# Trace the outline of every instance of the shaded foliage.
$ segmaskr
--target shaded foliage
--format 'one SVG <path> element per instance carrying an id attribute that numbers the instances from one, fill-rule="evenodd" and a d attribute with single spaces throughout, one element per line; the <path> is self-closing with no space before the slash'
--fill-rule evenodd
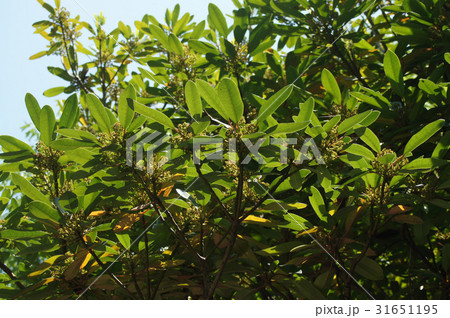
<path id="1" fill-rule="evenodd" d="M 449 177 L 448 152 L 450 140 L 448 82 L 450 55 L 449 5 L 443 0 L 366 1 L 296 0 L 233 0 L 236 6 L 230 21 L 211 3 L 207 21 L 195 22 L 189 13 L 181 14 L 179 5 L 167 12 L 163 23 L 147 14 L 132 27 L 121 22 L 109 33 L 104 30 L 104 16 L 97 16 L 95 26 L 72 17 L 56 0 L 54 7 L 40 0 L 50 19 L 34 23 L 35 31 L 49 41 L 48 48 L 30 58 L 59 55 L 63 65 L 47 68 L 66 84 L 43 92 L 46 97 L 64 94 L 58 114 L 49 106 L 41 107 L 30 93 L 24 100 L 40 141 L 35 147 L 9 136 L 0 136 L 1 221 L 0 226 L 0 297 L 12 299 L 366 299 L 446 299 L 450 291 Z M 138 168 L 130 166 L 129 150 L 140 151 L 139 141 L 155 131 L 168 136 L 149 158 L 142 157 Z M 202 145 L 199 162 L 194 161 L 193 140 L 216 136 L 224 139 L 224 161 L 206 158 L 217 150 L 214 145 Z M 313 139 L 322 154 L 300 162 L 304 140 Z M 255 145 L 260 138 L 266 138 L 259 149 L 260 157 L 250 154 L 245 139 Z M 272 144 L 268 138 L 297 139 L 297 144 Z M 235 138 L 237 158 L 233 158 L 228 146 Z M 170 160 L 166 161 L 168 145 L 172 148 Z M 131 149 L 127 142 L 130 137 L 135 141 Z"/>

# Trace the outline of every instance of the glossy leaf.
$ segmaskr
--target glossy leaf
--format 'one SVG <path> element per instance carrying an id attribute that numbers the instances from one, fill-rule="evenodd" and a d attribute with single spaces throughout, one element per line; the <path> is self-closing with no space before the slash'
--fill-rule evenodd
<path id="1" fill-rule="evenodd" d="M 133 85 L 129 84 L 125 90 L 122 93 L 119 100 L 118 110 L 119 120 L 122 126 L 126 129 L 128 129 L 130 125 L 134 118 L 135 113 L 134 109 L 134 105 L 132 101 L 136 99 L 136 91 Z"/>
<path id="2" fill-rule="evenodd" d="M 445 120 L 441 119 L 439 119 L 427 125 L 423 128 L 417 133 L 410 138 L 406 145 L 403 154 L 407 155 L 413 151 L 418 147 L 424 143 L 429 139 L 443 127 L 445 123 Z"/>
<path id="3" fill-rule="evenodd" d="M 59 223 L 62 219 L 62 216 L 59 211 L 53 208 L 49 205 L 43 202 L 39 201 L 34 201 L 30 203 L 29 208 L 32 215 L 40 219 L 49 220 Z"/>
<path id="4" fill-rule="evenodd" d="M 33 149 L 27 144 L 11 136 L 1 135 L 0 138 L 0 144 L 4 152 L 15 152 L 24 151 L 32 153 L 34 153 Z"/>
<path id="5" fill-rule="evenodd" d="M 168 44 L 169 44 L 168 48 L 174 53 L 180 56 L 182 56 L 184 52 L 183 47 L 183 46 L 178 38 L 174 34 L 170 34 L 168 38 Z"/>
<path id="6" fill-rule="evenodd" d="M 40 118 L 40 130 L 41 134 L 40 138 L 43 143 L 47 145 L 49 145 L 53 138 L 56 122 L 55 116 L 52 108 L 51 107 L 46 105 L 41 109 Z"/>
<path id="7" fill-rule="evenodd" d="M 48 235 L 47 233 L 40 231 L 35 231 L 17 230 L 8 229 L 4 230 L 0 230 L 0 237 L 1 239 L 10 240 L 17 240 L 32 239 L 42 237 Z"/>
<path id="8" fill-rule="evenodd" d="M 224 110 L 227 114 L 229 119 L 231 119 L 234 123 L 238 123 L 243 115 L 244 107 L 239 90 L 237 86 L 232 79 L 223 79 L 219 84 L 217 88 L 218 96 L 220 99 Z"/>
<path id="9" fill-rule="evenodd" d="M 78 99 L 76 94 L 73 94 L 66 100 L 64 104 L 64 108 L 60 119 L 59 126 L 61 128 L 68 128 L 70 129 L 74 127 L 78 121 L 80 116 L 80 113 L 78 105 Z"/>
<path id="10" fill-rule="evenodd" d="M 342 101 L 341 93 L 338 84 L 333 75 L 329 70 L 325 69 L 323 69 L 321 77 L 322 83 L 325 89 L 333 98 L 334 102 L 338 105 L 340 105 Z"/>
<path id="11" fill-rule="evenodd" d="M 404 98 L 404 92 L 405 90 L 403 78 L 403 73 L 402 73 L 400 60 L 394 52 L 390 50 L 385 53 L 383 64 L 384 62 L 384 67 L 385 73 L 389 81 L 390 82 L 395 93 Z"/>
<path id="12" fill-rule="evenodd" d="M 133 102 L 134 106 L 134 110 L 138 113 L 156 122 L 161 124 L 167 128 L 171 129 L 176 130 L 176 129 L 171 119 L 161 112 L 157 110 L 151 108 L 147 106 L 136 101 Z"/>
<path id="13" fill-rule="evenodd" d="M 39 130 L 40 124 L 39 126 L 40 118 L 40 113 L 41 109 L 38 102 L 35 97 L 31 94 L 27 93 L 25 97 L 25 101 L 28 112 L 32 121 L 36 128 L 37 129 Z"/>
<path id="14" fill-rule="evenodd" d="M 258 118 L 257 116 L 257 121 L 260 123 L 270 116 L 288 99 L 291 94 L 293 90 L 293 85 L 288 85 L 279 91 L 266 101 L 264 103 L 259 111 Z"/>
<path id="15" fill-rule="evenodd" d="M 312 194 L 309 198 L 311 205 L 319 218 L 323 221 L 325 221 L 327 217 L 328 213 L 326 209 L 324 201 L 322 196 L 320 192 L 316 187 L 312 186 L 311 189 Z"/>
<path id="16" fill-rule="evenodd" d="M 197 80 L 196 83 L 198 89 L 203 99 L 223 117 L 224 119 L 228 119 L 228 115 L 227 113 L 223 108 L 223 106 L 219 97 L 216 90 L 209 84 L 206 82 L 202 80 Z"/>
<path id="17" fill-rule="evenodd" d="M 200 119 L 202 115 L 203 110 L 201 98 L 200 94 L 198 91 L 197 87 L 194 82 L 190 81 L 189 80 L 186 84 L 185 89 L 185 95 L 186 103 L 188 107 L 188 109 L 192 117 L 196 119 Z"/>
<path id="18" fill-rule="evenodd" d="M 11 177 L 14 184 L 19 187 L 22 193 L 27 196 L 33 200 L 37 201 L 41 201 L 45 203 L 46 204 L 50 204 L 50 203 L 47 197 L 43 194 L 25 178 L 17 174 L 12 174 Z"/>
<path id="19" fill-rule="evenodd" d="M 86 96 L 86 102 L 90 111 L 92 115 L 96 121 L 99 127 L 102 132 L 108 132 L 111 125 L 111 123 L 109 117 L 102 102 L 94 95 L 90 93 Z"/>
<path id="20" fill-rule="evenodd" d="M 363 113 L 359 114 L 356 115 L 346 119 L 339 125 L 338 130 L 339 134 L 341 134 L 345 133 L 356 126 L 356 125 L 360 123 L 372 113 L 372 111 L 370 110 Z"/>
<path id="21" fill-rule="evenodd" d="M 208 19 L 209 22 L 211 27 L 216 30 L 225 38 L 228 34 L 228 28 L 226 20 L 220 9 L 215 5 L 215 4 L 211 3 L 208 6 L 208 10 L 209 14 Z"/>

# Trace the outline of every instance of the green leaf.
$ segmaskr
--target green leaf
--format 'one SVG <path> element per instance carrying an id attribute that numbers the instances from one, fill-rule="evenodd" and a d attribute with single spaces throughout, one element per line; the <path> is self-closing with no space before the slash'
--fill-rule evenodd
<path id="1" fill-rule="evenodd" d="M 79 119 L 80 113 L 78 105 L 78 99 L 76 94 L 73 94 L 66 100 L 64 104 L 64 108 L 60 119 L 59 126 L 61 128 L 68 128 L 70 129 L 74 127 Z"/>
<path id="2" fill-rule="evenodd" d="M 94 158 L 94 153 L 84 148 L 75 148 L 77 149 L 70 150 L 66 150 L 66 153 L 57 161 L 59 162 L 63 162 L 67 163 L 71 161 L 78 163 L 83 165 Z"/>
<path id="3" fill-rule="evenodd" d="M 59 211 L 53 208 L 47 204 L 43 202 L 39 201 L 34 201 L 29 204 L 30 213 L 37 218 L 40 219 L 50 220 L 55 222 L 59 224 L 62 219 L 62 216 Z"/>
<path id="4" fill-rule="evenodd" d="M 261 106 L 257 120 L 260 123 L 270 116 L 288 99 L 291 94 L 293 90 L 293 84 L 286 86 L 275 94 Z"/>
<path id="5" fill-rule="evenodd" d="M 55 129 L 56 121 L 55 116 L 53 110 L 50 106 L 46 105 L 41 109 L 40 118 L 40 130 L 41 134 L 40 139 L 42 142 L 48 146 L 53 139 Z"/>
<path id="6" fill-rule="evenodd" d="M 63 136 L 72 138 L 76 139 L 80 139 L 80 141 L 85 141 L 92 142 L 96 143 L 100 145 L 100 142 L 98 141 L 96 136 L 91 133 L 90 132 L 76 129 L 59 129 L 58 128 L 57 133 Z"/>
<path id="7" fill-rule="evenodd" d="M 444 158 L 450 148 L 450 131 L 447 131 L 443 137 L 441 139 L 435 148 L 432 154 L 432 157 L 435 158 Z"/>
<path id="8" fill-rule="evenodd" d="M 116 233 L 116 236 L 121 244 L 122 244 L 124 248 L 129 249 L 131 245 L 131 240 L 129 235 L 127 234 L 120 234 Z"/>
<path id="9" fill-rule="evenodd" d="M 40 124 L 39 126 L 40 117 L 40 113 L 41 109 L 36 99 L 32 94 L 28 93 L 27 93 L 25 97 L 25 101 L 28 112 L 33 123 L 37 130 L 40 130 Z"/>
<path id="10" fill-rule="evenodd" d="M 450 64 L 450 53 L 445 53 L 444 57 L 446 62 L 449 64 Z"/>
<path id="11" fill-rule="evenodd" d="M 168 49 L 174 53 L 180 56 L 183 56 L 184 52 L 182 43 L 180 41 L 175 35 L 171 33 L 168 38 L 168 45 L 169 43 Z"/>
<path id="12" fill-rule="evenodd" d="M 296 118 L 295 119 L 296 122 L 310 122 L 312 114 L 313 114 L 315 103 L 315 101 L 313 97 L 311 97 L 304 103 L 300 104 L 300 109 L 299 116 Z"/>
<path id="13" fill-rule="evenodd" d="M 358 124 L 361 126 L 366 126 L 366 127 L 371 125 L 372 123 L 376 122 L 379 117 L 381 113 L 380 111 L 374 110 L 365 118 Z"/>
<path id="14" fill-rule="evenodd" d="M 137 97 L 135 88 L 130 83 L 122 93 L 119 100 L 118 110 L 119 120 L 122 126 L 126 129 L 128 129 L 130 125 L 134 118 L 135 114 L 133 102 Z"/>
<path id="15" fill-rule="evenodd" d="M 446 160 L 434 158 L 418 158 L 414 160 L 405 165 L 405 166 L 401 169 L 406 171 L 409 170 L 427 170 L 439 167 L 448 163 L 448 161 Z"/>
<path id="16" fill-rule="evenodd" d="M 49 97 L 53 97 L 58 95 L 64 92 L 65 88 L 66 87 L 56 87 L 46 90 L 43 94 L 44 96 Z"/>
<path id="17" fill-rule="evenodd" d="M 40 231 L 34 231 L 16 230 L 9 229 L 5 230 L 1 230 L 0 233 L 0 238 L 4 239 L 13 240 L 31 239 L 36 238 L 42 237 L 48 235 L 47 233 Z"/>
<path id="18" fill-rule="evenodd" d="M 189 81 L 186 83 L 185 90 L 185 97 L 187 106 L 192 117 L 196 119 L 200 119 L 203 111 L 201 97 L 198 91 L 197 87 L 193 81 Z"/>
<path id="19" fill-rule="evenodd" d="M 219 84 L 217 88 L 218 96 L 220 99 L 224 110 L 227 114 L 229 119 L 231 119 L 234 123 L 238 123 L 242 116 L 243 116 L 244 106 L 238 87 L 234 82 L 234 81 L 228 78 L 224 78 Z"/>
<path id="20" fill-rule="evenodd" d="M 89 141 L 76 140 L 67 138 L 62 138 L 64 139 L 59 139 L 55 140 L 50 143 L 50 147 L 51 147 L 57 150 L 64 151 L 76 149 L 82 147 L 91 147 L 96 146 L 96 143 Z"/>
<path id="21" fill-rule="evenodd" d="M 250 56 L 254 56 L 265 51 L 266 50 L 272 47 L 276 42 L 275 40 L 270 40 L 270 39 L 258 45 L 255 49 L 250 52 Z"/>
<path id="22" fill-rule="evenodd" d="M 408 154 L 410 153 L 422 144 L 424 143 L 443 127 L 445 123 L 445 119 L 439 119 L 429 124 L 423 128 L 417 133 L 411 137 L 411 138 L 406 145 L 403 154 L 407 155 Z"/>
<path id="23" fill-rule="evenodd" d="M 419 82 L 419 88 L 424 91 L 428 94 L 431 95 L 435 95 L 439 94 L 440 88 L 438 85 L 431 81 L 427 79 L 420 79 Z"/>
<path id="24" fill-rule="evenodd" d="M 381 144 L 378 138 L 373 132 L 373 131 L 366 127 L 362 127 L 362 128 L 356 130 L 356 132 L 362 141 L 365 143 L 373 150 L 377 153 L 381 153 Z"/>
<path id="25" fill-rule="evenodd" d="M 133 101 L 134 105 L 134 110 L 138 113 L 153 120 L 154 121 L 161 124 L 166 127 L 171 129 L 176 130 L 176 129 L 171 119 L 161 112 L 157 110 L 151 108 L 147 106 L 136 101 Z"/>
<path id="26" fill-rule="evenodd" d="M 320 192 L 316 187 L 312 186 L 311 189 L 312 194 L 309 198 L 310 203 L 317 215 L 322 221 L 326 221 L 328 213 L 327 212 L 323 198 Z"/>
<path id="27" fill-rule="evenodd" d="M 219 55 L 220 53 L 217 49 L 216 47 L 209 43 L 200 41 L 198 40 L 189 40 L 188 43 L 189 47 L 195 52 L 202 54 L 205 54 L 210 53 L 215 55 Z"/>
<path id="28" fill-rule="evenodd" d="M 338 130 L 339 134 L 342 134 L 346 132 L 355 127 L 355 125 L 359 124 L 360 123 L 365 119 L 374 111 L 370 110 L 369 110 L 365 112 L 351 117 L 346 119 L 339 125 Z"/>
<path id="29" fill-rule="evenodd" d="M 325 89 L 333 98 L 334 102 L 338 105 L 340 105 L 342 101 L 341 93 L 338 84 L 333 75 L 328 69 L 323 69 L 322 73 L 321 78 L 322 83 Z"/>
<path id="30" fill-rule="evenodd" d="M 294 133 L 304 129 L 308 126 L 310 122 L 306 120 L 306 122 L 283 123 L 273 126 L 269 127 L 265 132 L 267 135 L 276 136 L 274 135 L 285 134 Z"/>
<path id="31" fill-rule="evenodd" d="M 291 252 L 293 249 L 298 247 L 302 245 L 302 243 L 294 241 L 290 242 L 283 243 L 272 247 L 271 247 L 260 250 L 255 252 L 256 254 L 264 256 L 272 256 L 279 255 Z"/>
<path id="32" fill-rule="evenodd" d="M 5 135 L 1 135 L 0 138 L 0 144 L 2 148 L 3 152 L 13 152 L 26 151 L 32 153 L 34 153 L 33 149 L 27 144 L 22 141 L 15 138 L 14 137 Z"/>
<path id="33" fill-rule="evenodd" d="M 17 174 L 11 174 L 11 178 L 14 184 L 19 187 L 22 193 L 28 197 L 35 201 L 41 201 L 45 203 L 50 205 L 50 202 L 48 198 L 43 194 L 26 179 L 21 176 Z"/>
<path id="34" fill-rule="evenodd" d="M 168 37 L 163 30 L 159 27 L 151 24 L 149 27 L 151 33 L 165 48 L 169 47 L 169 41 Z"/>
<path id="35" fill-rule="evenodd" d="M 210 84 L 205 81 L 201 80 L 197 80 L 196 83 L 197 88 L 203 99 L 213 108 L 219 113 L 219 115 L 225 119 L 228 119 L 228 115 L 224 110 L 222 104 L 218 95 L 216 91 Z"/>
<path id="36" fill-rule="evenodd" d="M 326 132 L 330 131 L 333 128 L 338 124 L 341 119 L 341 115 L 336 115 L 327 122 L 323 125 L 323 130 Z"/>
<path id="37" fill-rule="evenodd" d="M 383 271 L 380 265 L 375 261 L 367 257 L 363 257 L 360 262 L 356 265 L 355 271 L 360 275 L 370 280 L 383 280 L 384 276 Z"/>
<path id="38" fill-rule="evenodd" d="M 370 160 L 374 159 L 375 157 L 373 153 L 370 150 L 363 146 L 358 144 L 351 144 L 351 145 L 345 148 L 344 150 L 349 153 L 352 154 L 368 158 Z"/>
<path id="39" fill-rule="evenodd" d="M 86 97 L 86 102 L 91 113 L 98 125 L 100 130 L 103 132 L 108 132 L 111 125 L 111 123 L 108 115 L 103 104 L 102 103 L 94 94 L 89 93 Z"/>
<path id="40" fill-rule="evenodd" d="M 402 73 L 400 60 L 394 52 L 389 50 L 385 53 L 384 60 L 384 70 L 387 77 L 392 86 L 393 89 L 396 94 L 404 98 L 404 93 L 405 89 L 403 79 L 403 75 Z"/>
<path id="41" fill-rule="evenodd" d="M 307 220 L 295 214 L 289 213 L 284 213 L 283 217 L 286 223 L 284 224 L 279 224 L 278 227 L 291 229 L 295 231 L 299 231 L 302 232 L 312 227 L 312 224 Z"/>
<path id="42" fill-rule="evenodd" d="M 209 17 L 208 15 L 208 20 L 212 29 L 217 30 L 223 37 L 227 37 L 228 33 L 228 28 L 226 20 L 220 9 L 214 4 L 210 3 L 208 7 Z"/>
<path id="43" fill-rule="evenodd" d="M 47 55 L 47 51 L 43 51 L 39 52 L 35 54 L 28 58 L 31 60 L 37 59 L 46 55 Z"/>
<path id="44" fill-rule="evenodd" d="M 206 24 L 204 20 L 203 20 L 195 26 L 191 34 L 190 33 L 190 38 L 193 39 L 197 39 L 201 38 L 204 31 L 205 27 Z"/>

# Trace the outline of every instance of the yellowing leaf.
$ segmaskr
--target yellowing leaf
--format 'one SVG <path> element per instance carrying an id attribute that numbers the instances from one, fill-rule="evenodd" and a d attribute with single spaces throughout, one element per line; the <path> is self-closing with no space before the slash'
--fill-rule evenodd
<path id="1" fill-rule="evenodd" d="M 35 277 L 40 275 L 46 271 L 54 264 L 63 258 L 65 258 L 65 256 L 63 255 L 56 255 L 48 259 L 42 263 L 38 266 L 37 266 L 36 270 L 28 275 L 28 277 Z"/>
<path id="2" fill-rule="evenodd" d="M 296 235 L 296 237 L 298 237 L 309 234 L 314 233 L 318 231 L 318 228 L 317 227 L 313 227 L 313 228 L 302 232 Z"/>
<path id="3" fill-rule="evenodd" d="M 64 276 L 66 280 L 71 280 L 75 278 L 81 269 L 86 260 L 88 255 L 90 255 L 88 250 L 86 249 L 80 252 L 75 256 L 75 260 L 68 266 L 64 273 Z"/>
<path id="4" fill-rule="evenodd" d="M 412 207 L 409 207 L 401 205 L 397 205 L 397 206 L 392 207 L 387 214 L 388 215 L 394 215 L 407 212 L 413 209 Z"/>
<path id="5" fill-rule="evenodd" d="M 146 211 L 143 211 L 138 213 L 132 214 L 128 214 L 124 215 L 114 228 L 114 232 L 119 232 L 127 230 L 131 228 L 141 217 L 145 212 Z"/>
<path id="6" fill-rule="evenodd" d="M 251 215 L 250 214 L 243 222 L 245 223 L 261 225 L 265 226 L 272 227 L 277 225 L 277 223 L 263 218 Z"/>
<path id="7" fill-rule="evenodd" d="M 90 217 L 98 217 L 106 214 L 106 211 L 94 211 L 90 213 L 89 216 Z"/>

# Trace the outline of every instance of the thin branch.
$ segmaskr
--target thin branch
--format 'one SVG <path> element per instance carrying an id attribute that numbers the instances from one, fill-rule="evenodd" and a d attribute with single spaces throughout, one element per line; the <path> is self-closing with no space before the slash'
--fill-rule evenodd
<path id="1" fill-rule="evenodd" d="M 122 282 L 109 270 L 92 249 L 85 241 L 82 235 L 79 232 L 77 233 L 83 245 L 89 252 L 95 260 L 101 267 L 104 271 L 108 273 L 108 274 L 119 287 L 124 291 L 133 299 L 135 299 L 134 295 L 130 292 Z"/>
<path id="2" fill-rule="evenodd" d="M 14 282 L 21 290 L 25 289 L 25 287 L 20 281 L 16 281 L 15 280 L 17 279 L 13 272 L 2 262 L 0 260 L 0 269 L 4 272 L 9 276 L 11 280 L 15 281 Z"/>

